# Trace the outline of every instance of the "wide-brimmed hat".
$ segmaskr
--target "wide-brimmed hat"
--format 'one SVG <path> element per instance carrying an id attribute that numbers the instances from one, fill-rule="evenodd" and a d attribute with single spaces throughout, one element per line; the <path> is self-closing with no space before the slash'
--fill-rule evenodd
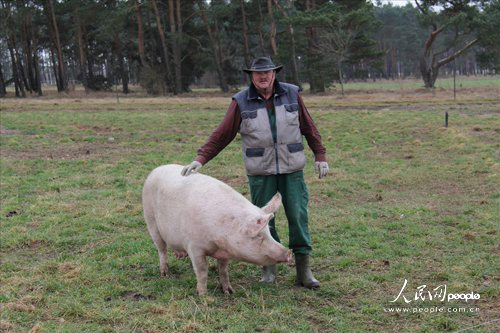
<path id="1" fill-rule="evenodd" d="M 269 57 L 260 57 L 253 60 L 251 67 L 247 69 L 243 69 L 243 71 L 250 74 L 252 72 L 261 72 L 265 71 L 274 70 L 278 72 L 282 69 L 283 65 L 277 66 L 275 65 Z"/>

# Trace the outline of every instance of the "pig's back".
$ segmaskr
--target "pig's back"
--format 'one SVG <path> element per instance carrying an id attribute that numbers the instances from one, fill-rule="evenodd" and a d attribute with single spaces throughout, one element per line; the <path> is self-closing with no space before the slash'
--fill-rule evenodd
<path id="1" fill-rule="evenodd" d="M 170 164 L 161 166 L 153 170 L 146 180 L 144 192 L 150 192 L 156 199 L 156 204 L 164 205 L 167 204 L 171 210 L 180 212 L 197 210 L 200 213 L 212 215 L 210 212 L 216 211 L 220 214 L 229 209 L 232 210 L 246 208 L 250 204 L 246 198 L 226 184 L 212 177 L 198 173 L 195 173 L 188 176 L 181 176 L 182 165 Z"/>

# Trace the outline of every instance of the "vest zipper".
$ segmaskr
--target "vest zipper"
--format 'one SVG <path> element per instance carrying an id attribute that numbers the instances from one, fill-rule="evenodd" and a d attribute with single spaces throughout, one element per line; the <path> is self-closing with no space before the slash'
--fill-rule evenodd
<path id="1" fill-rule="evenodd" d="M 273 101 L 273 109 L 275 120 L 276 135 L 274 139 L 274 146 L 276 162 L 276 173 L 278 174 L 280 173 L 279 166 L 279 160 L 277 142 L 277 121 L 277 117 L 275 105 L 274 100 Z M 277 97 L 277 94 L 275 94 L 274 97 Z"/>
<path id="2" fill-rule="evenodd" d="M 278 175 L 279 173 L 279 160 L 278 155 L 277 144 L 278 143 L 274 142 L 274 146 L 276 161 L 276 171 Z"/>

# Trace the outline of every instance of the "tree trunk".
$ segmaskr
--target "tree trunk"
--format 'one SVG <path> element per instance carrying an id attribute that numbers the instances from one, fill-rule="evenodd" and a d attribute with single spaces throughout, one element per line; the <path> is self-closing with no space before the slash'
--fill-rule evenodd
<path id="1" fill-rule="evenodd" d="M 251 58 L 249 48 L 248 29 L 246 19 L 246 15 L 244 5 L 244 0 L 240 0 L 240 7 L 242 18 L 242 33 L 244 50 L 244 54 L 245 64 L 246 68 L 249 68 L 251 64 Z"/>
<path id="2" fill-rule="evenodd" d="M 14 47 L 14 44 L 11 38 L 8 38 L 8 45 L 10 56 L 11 56 L 12 72 L 13 77 L 15 86 L 15 93 L 16 97 L 26 97 L 25 93 L 24 88 L 21 81 L 19 77 L 18 65 L 17 64 Z"/>
<path id="3" fill-rule="evenodd" d="M 182 79 L 182 58 L 183 32 L 183 25 L 181 11 L 181 0 L 176 0 L 176 11 L 177 33 L 177 42 L 179 50 L 179 74 L 181 85 L 182 92 L 183 91 L 188 91 L 189 86 L 187 85 L 190 83 L 186 83 L 186 84 L 185 88 Z"/>
<path id="4" fill-rule="evenodd" d="M 36 50 L 34 50 L 33 58 L 34 68 L 35 79 L 36 83 L 38 96 L 43 96 L 41 79 L 40 70 L 38 54 L 38 51 Z"/>
<path id="5" fill-rule="evenodd" d="M 54 41 L 57 54 L 58 61 L 57 65 L 58 71 L 58 90 L 59 92 L 63 91 L 67 89 L 66 80 L 62 50 L 59 32 L 52 0 L 46 0 L 46 4 L 45 8 L 47 12 L 47 15 L 49 19 L 49 26 L 52 26 L 52 29 L 48 29 L 53 32 L 53 41 Z"/>
<path id="6" fill-rule="evenodd" d="M 262 55 L 266 55 L 266 51 L 262 29 L 263 25 L 263 17 L 262 10 L 261 6 L 260 1 L 257 1 L 259 13 L 259 24 L 258 28 L 259 36 L 259 43 L 261 50 Z"/>
<path id="7" fill-rule="evenodd" d="M 58 86 L 58 91 L 60 91 L 60 83 L 57 67 L 57 62 L 55 58 L 55 53 L 53 49 L 51 47 L 50 52 L 52 64 L 52 68 L 54 72 L 54 77 L 56 82 L 57 88 Z"/>
<path id="8" fill-rule="evenodd" d="M 437 78 L 439 69 L 438 67 L 430 66 L 424 70 L 422 70 L 422 66 L 421 65 L 421 70 L 422 78 L 424 82 L 425 88 L 434 88 L 435 86 L 435 82 Z"/>
<path id="9" fill-rule="evenodd" d="M 86 93 L 88 92 L 88 82 L 86 66 L 86 55 L 84 49 L 84 44 L 81 23 L 77 10 L 75 9 L 74 13 L 76 36 L 76 43 L 78 47 L 79 65 L 80 77 Z"/>
<path id="10" fill-rule="evenodd" d="M 12 69 L 12 74 L 14 83 L 15 91 L 15 96 L 17 97 L 21 97 L 20 92 L 19 83 L 17 75 L 17 66 L 13 49 L 9 45 L 9 51 L 11 59 Z"/>
<path id="11" fill-rule="evenodd" d="M 20 52 L 18 48 L 18 42 L 17 44 L 16 34 L 12 30 L 12 40 L 14 52 L 16 59 L 18 71 L 18 77 L 22 87 L 30 93 L 32 93 L 31 85 L 28 74 L 29 68 L 31 63 L 29 61 L 31 57 L 29 49 L 25 49 L 24 52 L 25 57 L 22 57 Z M 27 41 L 26 20 L 26 11 L 22 9 L 24 9 L 24 4 L 21 0 L 17 0 L 15 5 L 18 12 L 22 13 L 21 21 L 19 25 L 21 43 Z"/>
<path id="12" fill-rule="evenodd" d="M 87 84 L 92 83 L 95 81 L 94 70 L 94 60 L 92 56 L 89 52 L 89 45 L 88 41 L 85 41 L 85 50 L 87 66 Z M 85 32 L 83 30 L 83 36 L 85 36 Z"/>
<path id="13" fill-rule="evenodd" d="M 300 87 L 300 82 L 298 74 L 297 58 L 296 51 L 296 45 L 294 32 L 293 25 L 290 23 L 288 26 L 288 31 L 290 35 L 291 43 L 290 51 L 291 55 L 291 65 L 292 83 L 293 83 Z M 282 8 L 278 0 L 274 0 L 275 5 L 279 8 L 285 17 L 288 18 L 289 16 L 286 10 Z M 289 0 L 287 1 L 289 9 L 293 7 L 293 2 Z"/>
<path id="14" fill-rule="evenodd" d="M 300 81 L 298 72 L 299 73 L 297 64 L 296 45 L 293 27 L 290 23 L 289 27 L 289 31 L 291 39 L 291 61 L 292 83 L 296 84 L 297 86 L 301 87 Z"/>
<path id="15" fill-rule="evenodd" d="M 31 25 L 31 13 L 26 10 L 25 3 L 24 1 L 18 1 L 18 7 L 23 9 L 23 18 L 22 35 L 22 39 L 25 43 L 25 49 L 26 61 L 25 65 L 27 80 L 27 90 L 31 93 L 37 90 L 33 68 L 32 40 Z"/>
<path id="16" fill-rule="evenodd" d="M 175 11 L 174 0 L 169 0 L 169 18 L 170 28 L 172 43 L 172 50 L 174 66 L 175 76 L 175 92 L 182 92 L 182 85 L 181 62 L 181 57 L 180 46 L 178 43 L 178 33 L 176 28 Z"/>
<path id="17" fill-rule="evenodd" d="M 104 69 L 104 76 L 111 85 L 116 85 L 117 83 L 115 72 L 115 60 L 114 55 L 115 57 L 116 50 L 114 45 L 112 45 L 111 48 L 110 52 L 105 52 L 104 55 L 105 62 Z"/>
<path id="18" fill-rule="evenodd" d="M 267 4 L 269 17 L 271 27 L 270 36 L 270 41 L 271 47 L 273 54 L 273 56 L 277 56 L 278 52 L 276 41 L 276 24 L 274 18 L 272 6 L 272 0 L 267 0 Z"/>
<path id="19" fill-rule="evenodd" d="M 134 2 L 134 7 L 136 14 L 137 23 L 138 29 L 138 49 L 140 61 L 142 67 L 148 67 L 146 60 L 145 54 L 144 43 L 144 36 L 142 18 L 142 14 L 139 2 L 140 1 L 136 0 Z"/>
<path id="20" fill-rule="evenodd" d="M 343 81 L 342 64 L 342 58 L 340 57 L 337 58 L 337 63 L 339 78 L 339 82 L 341 86 L 341 92 L 343 98 L 344 96 L 344 88 Z"/>
<path id="21" fill-rule="evenodd" d="M 41 76 L 41 80 L 50 85 L 52 82 L 50 74 L 49 64 L 49 60 L 46 56 L 46 52 L 41 52 L 40 55 L 40 66 Z"/>
<path id="22" fill-rule="evenodd" d="M 221 54 L 217 50 L 217 41 L 212 30 L 205 12 L 205 8 L 203 4 L 203 0 L 199 0 L 198 5 L 200 9 L 200 15 L 205 25 L 210 42 L 210 46 L 215 63 L 221 89 L 225 92 L 229 91 L 226 79 L 222 67 L 222 60 L 219 55 Z"/>
<path id="23" fill-rule="evenodd" d="M 308 38 L 307 67 L 307 71 L 309 79 L 310 87 L 310 92 L 325 92 L 325 85 L 323 75 L 323 70 L 321 64 L 321 54 L 319 50 L 316 33 L 316 28 L 311 26 L 306 29 Z M 315 11 L 315 0 L 306 0 L 306 12 Z"/>
<path id="24" fill-rule="evenodd" d="M 128 84 L 129 79 L 128 76 L 128 72 L 125 67 L 123 54 L 122 51 L 122 45 L 121 41 L 119 37 L 119 33 L 115 31 L 114 38 L 115 50 L 118 62 L 120 73 L 122 85 L 122 91 L 125 95 L 129 93 Z"/>
<path id="25" fill-rule="evenodd" d="M 18 70 L 18 78 L 20 83 L 21 91 L 24 98 L 25 96 L 25 90 L 26 90 L 31 93 L 32 91 L 29 85 L 29 83 L 27 79 L 25 70 L 20 56 L 19 53 L 16 40 L 14 34 L 12 36 L 12 40 L 14 52 L 16 59 L 17 66 Z"/>
<path id="26" fill-rule="evenodd" d="M 4 78 L 2 68 L 1 61 L 0 63 L 0 97 L 4 97 L 6 94 L 6 87 Z"/>
<path id="27" fill-rule="evenodd" d="M 157 4 L 156 0 L 151 0 L 152 7 L 155 13 L 156 20 L 158 33 L 160 38 L 166 74 L 165 82 L 167 87 L 171 87 L 175 95 L 177 92 L 174 84 L 172 87 L 171 80 L 171 76 L 172 78 L 171 72 L 166 41 L 160 14 Z"/>
<path id="28" fill-rule="evenodd" d="M 129 93 L 129 75 L 128 66 L 125 66 L 125 63 L 124 58 L 121 52 L 119 54 L 119 66 L 121 74 L 122 86 L 122 91 L 125 95 Z"/>
<path id="29" fill-rule="evenodd" d="M 216 43 L 215 48 L 217 51 L 219 61 L 225 80 L 226 76 L 224 70 L 224 62 L 223 49 L 221 44 L 221 40 L 220 36 L 221 36 L 217 19 L 214 19 L 214 26 L 215 30 L 213 35 L 217 38 L 215 38 Z"/>

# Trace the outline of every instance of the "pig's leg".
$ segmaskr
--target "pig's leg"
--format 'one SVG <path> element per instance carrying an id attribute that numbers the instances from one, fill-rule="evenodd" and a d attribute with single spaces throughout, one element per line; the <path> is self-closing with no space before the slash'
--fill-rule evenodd
<path id="1" fill-rule="evenodd" d="M 230 294 L 234 292 L 232 286 L 230 285 L 228 273 L 228 266 L 229 260 L 227 259 L 218 259 L 218 263 L 219 279 L 222 289 L 225 294 Z"/>
<path id="2" fill-rule="evenodd" d="M 201 252 L 195 251 L 188 251 L 196 275 L 197 281 L 197 291 L 200 296 L 207 293 L 207 283 L 208 267 L 206 257 L 204 253 L 200 251 Z"/>
<path id="3" fill-rule="evenodd" d="M 167 245 L 163 239 L 162 239 L 160 234 L 156 226 L 157 225 L 152 225 L 148 224 L 147 226 L 153 241 L 155 244 L 157 248 L 159 256 L 160 262 L 160 270 L 161 276 L 168 276 L 167 252 Z"/>

